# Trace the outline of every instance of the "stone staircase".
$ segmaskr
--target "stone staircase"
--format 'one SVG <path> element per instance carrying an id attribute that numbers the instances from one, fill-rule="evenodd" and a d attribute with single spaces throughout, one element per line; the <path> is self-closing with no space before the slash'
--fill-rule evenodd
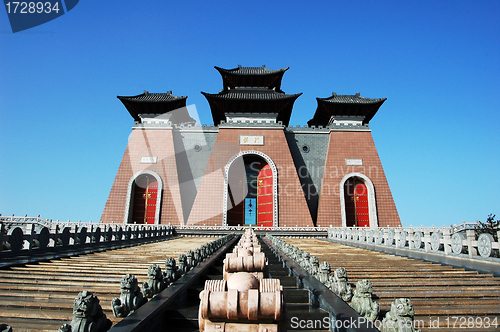
<path id="1" fill-rule="evenodd" d="M 390 255 L 315 239 L 283 239 L 289 243 L 318 257 L 320 261 L 325 261 L 329 262 L 333 271 L 340 266 L 346 268 L 350 282 L 354 284 L 360 279 L 369 279 L 373 285 L 373 292 L 381 308 L 381 314 L 385 315 L 394 299 L 403 297 L 410 298 L 415 310 L 415 320 L 421 322 L 421 331 L 429 331 L 437 329 L 441 331 L 465 331 L 470 332 L 490 330 L 500 331 L 500 279 L 490 274 L 481 274 L 476 271 L 468 271 L 464 269 Z M 484 328 L 489 324 L 489 328 Z"/>
<path id="2" fill-rule="evenodd" d="M 214 239 L 206 237 L 177 238 L 178 239 L 92 254 L 72 257 L 22 266 L 0 269 L 0 324 L 9 324 L 15 332 L 26 331 L 57 331 L 62 324 L 69 322 L 72 318 L 73 301 L 80 291 L 86 290 L 95 294 L 98 298 L 105 314 L 114 324 L 122 319 L 113 317 L 111 309 L 111 301 L 120 295 L 120 281 L 123 275 L 128 273 L 136 275 L 140 285 L 147 280 L 147 271 L 150 264 L 158 264 L 163 271 L 166 257 L 173 257 L 177 258 L 179 254 L 195 248 Z"/>

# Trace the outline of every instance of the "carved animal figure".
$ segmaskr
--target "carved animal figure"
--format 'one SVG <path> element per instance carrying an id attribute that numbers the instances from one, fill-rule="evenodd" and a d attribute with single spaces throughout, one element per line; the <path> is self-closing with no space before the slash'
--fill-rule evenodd
<path id="1" fill-rule="evenodd" d="M 112 323 L 103 312 L 102 308 L 99 303 L 99 299 L 91 293 L 86 291 L 83 291 L 78 294 L 74 301 L 73 310 L 73 318 L 70 324 L 65 324 L 59 328 L 59 332 L 102 332 L 106 331 L 111 327 Z"/>
<path id="2" fill-rule="evenodd" d="M 188 267 L 188 269 L 191 269 L 197 265 L 197 264 L 194 258 L 194 252 L 192 250 L 188 250 L 186 253 L 186 256 L 187 260 L 186 260 Z"/>
<path id="3" fill-rule="evenodd" d="M 120 289 L 121 293 L 119 298 L 113 299 L 111 303 L 113 313 L 115 317 L 127 317 L 128 315 L 136 310 L 145 303 L 147 302 L 147 298 L 144 298 L 137 281 L 135 275 L 127 274 L 122 277 L 120 285 Z"/>
<path id="4" fill-rule="evenodd" d="M 331 288 L 331 281 L 330 283 L 331 271 L 330 265 L 328 262 L 324 261 L 319 265 L 318 273 L 317 271 L 316 275 L 315 275 L 318 280 L 326 286 L 326 287 Z"/>
<path id="5" fill-rule="evenodd" d="M 176 280 L 177 280 L 177 271 L 176 262 L 174 258 L 172 257 L 168 257 L 166 258 L 165 267 L 165 271 L 163 274 L 163 279 L 166 286 L 170 285 L 170 284 Z"/>
<path id="6" fill-rule="evenodd" d="M 198 248 L 197 247 L 194 251 L 194 260 L 196 263 L 196 265 L 201 262 L 200 249 Z"/>
<path id="7" fill-rule="evenodd" d="M 391 305 L 391 309 L 386 315 L 382 321 L 381 332 L 420 332 L 420 329 L 415 329 L 414 322 L 414 309 L 411 303 L 410 299 L 404 298 L 399 298 L 394 301 Z"/>
<path id="8" fill-rule="evenodd" d="M 372 299 L 372 283 L 368 280 L 364 279 L 357 282 L 353 297 L 350 306 L 359 314 L 364 317 L 371 321 L 375 321 L 379 313 L 380 309 L 379 304 Z"/>
<path id="9" fill-rule="evenodd" d="M 335 269 L 333 277 L 330 275 L 330 290 L 338 296 L 344 301 L 347 302 L 351 301 L 353 294 L 352 286 L 348 281 L 346 269 L 342 267 Z"/>
<path id="10" fill-rule="evenodd" d="M 317 256 L 311 256 L 309 260 L 309 267 L 308 271 L 310 274 L 314 276 L 318 273 L 319 269 L 319 260 Z"/>
<path id="11" fill-rule="evenodd" d="M 309 263 L 310 257 L 310 256 L 309 252 L 305 251 L 302 252 L 302 257 L 300 263 L 299 263 L 304 269 L 308 271 L 310 267 L 310 261 Z"/>
<path id="12" fill-rule="evenodd" d="M 185 254 L 179 254 L 178 259 L 178 269 L 177 269 L 179 277 L 183 275 L 188 272 L 189 268 L 187 264 L 187 258 Z"/>
<path id="13" fill-rule="evenodd" d="M 163 280 L 163 276 L 161 270 L 159 266 L 155 264 L 149 266 L 148 271 L 148 281 L 143 283 L 142 292 L 145 298 L 152 298 L 156 294 L 161 292 L 166 286 Z"/>

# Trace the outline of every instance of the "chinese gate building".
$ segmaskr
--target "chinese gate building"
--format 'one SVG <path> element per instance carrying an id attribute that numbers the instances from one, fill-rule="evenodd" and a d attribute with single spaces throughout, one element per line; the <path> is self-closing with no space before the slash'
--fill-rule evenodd
<path id="1" fill-rule="evenodd" d="M 133 129 L 101 218 L 102 222 L 111 222 L 186 225 L 202 225 L 310 226 L 356 226 L 360 227 L 401 226 L 397 210 L 369 128 L 370 121 L 384 102 L 385 98 L 371 99 L 358 95 L 333 95 L 327 98 L 317 98 L 318 106 L 307 126 L 290 127 L 289 123 L 294 102 L 301 94 L 286 94 L 281 89 L 281 80 L 287 69 L 272 70 L 265 67 L 240 67 L 232 69 L 216 68 L 222 76 L 223 90 L 215 94 L 202 92 L 210 105 L 214 124 L 199 126 L 190 115 L 185 96 L 176 96 L 171 93 L 145 93 L 135 96 L 119 98 L 135 121 Z"/>

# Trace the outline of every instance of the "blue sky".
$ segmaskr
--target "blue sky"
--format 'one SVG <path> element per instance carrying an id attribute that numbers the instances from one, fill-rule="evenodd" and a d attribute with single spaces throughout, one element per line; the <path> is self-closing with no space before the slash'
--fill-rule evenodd
<path id="1" fill-rule="evenodd" d="M 212 123 L 208 103 L 199 91 L 217 93 L 222 87 L 220 76 L 213 67 L 266 66 L 274 69 L 290 67 L 283 79 L 282 89 L 287 93 L 304 93 L 295 103 L 290 124 L 305 125 L 316 109 L 316 97 L 329 97 L 333 91 L 339 94 L 356 94 L 371 98 L 388 98 L 369 124 L 403 225 L 439 226 L 485 219 L 490 212 L 500 216 L 500 148 L 499 122 L 500 100 L 500 1 L 242 1 L 82 1 L 74 9 L 53 21 L 22 32 L 12 33 L 5 9 L 0 11 L 0 156 L 0 213 L 4 215 L 40 215 L 48 219 L 97 221 L 100 217 L 128 140 L 133 120 L 116 96 L 173 90 L 174 95 L 188 95 L 187 103 L 196 105 L 202 124 Z"/>

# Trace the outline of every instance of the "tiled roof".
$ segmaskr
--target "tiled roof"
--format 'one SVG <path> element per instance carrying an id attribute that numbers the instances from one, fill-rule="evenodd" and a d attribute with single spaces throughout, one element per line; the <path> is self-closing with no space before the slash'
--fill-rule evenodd
<path id="1" fill-rule="evenodd" d="M 332 116 L 334 117 L 339 116 L 356 118 L 363 117 L 363 124 L 367 124 L 373 117 L 386 99 L 387 98 L 378 98 L 374 99 L 363 97 L 358 93 L 354 95 L 338 95 L 333 93 L 331 97 L 325 98 L 317 98 L 318 105 L 313 118 L 307 122 L 309 126 L 327 126 Z"/>
<path id="2" fill-rule="evenodd" d="M 116 96 L 125 106 L 135 121 L 141 121 L 139 114 L 164 114 L 173 110 L 181 108 L 186 106 L 186 102 L 187 96 L 174 96 L 170 90 L 166 93 L 150 93 L 144 90 L 144 93 L 136 96 Z M 189 118 L 187 121 L 191 122 L 195 120 Z"/>
<path id="3" fill-rule="evenodd" d="M 267 68 L 266 68 L 264 64 L 262 67 L 243 67 L 239 65 L 237 68 L 229 69 L 225 69 L 215 66 L 216 69 L 220 72 L 225 72 L 233 74 L 242 75 L 266 75 L 279 73 L 284 72 L 290 68 L 288 67 L 281 69 L 275 70 Z"/>
<path id="4" fill-rule="evenodd" d="M 301 95 L 302 93 L 290 95 L 282 93 L 279 93 L 273 90 L 260 88 L 239 88 L 231 90 L 223 91 L 218 94 L 212 94 L 201 92 L 207 98 L 223 99 L 232 100 L 264 100 L 268 101 L 275 100 L 279 100 L 294 99 Z"/>
<path id="5" fill-rule="evenodd" d="M 331 96 L 327 98 L 318 98 L 316 99 L 321 100 L 329 103 L 352 104 L 373 104 L 385 101 L 387 99 L 385 98 L 379 98 L 373 99 L 360 96 L 360 92 L 354 95 L 337 95 L 336 93 L 332 93 L 332 96 Z"/>
<path id="6" fill-rule="evenodd" d="M 172 94 L 172 91 L 168 91 L 167 93 L 150 93 L 146 91 L 143 92 L 145 93 L 135 96 L 119 96 L 117 97 L 121 100 L 126 100 L 136 102 L 168 102 L 183 99 L 187 99 L 187 96 L 176 96 Z"/>
<path id="7" fill-rule="evenodd" d="M 214 124 L 217 125 L 226 120 L 226 113 L 236 112 L 245 113 L 260 113 L 277 114 L 276 121 L 281 121 L 284 125 L 288 125 L 295 100 L 302 94 L 297 94 L 289 95 L 264 88 L 235 88 L 237 89 L 224 90 L 217 94 L 202 93 L 207 99 L 211 108 Z"/>

